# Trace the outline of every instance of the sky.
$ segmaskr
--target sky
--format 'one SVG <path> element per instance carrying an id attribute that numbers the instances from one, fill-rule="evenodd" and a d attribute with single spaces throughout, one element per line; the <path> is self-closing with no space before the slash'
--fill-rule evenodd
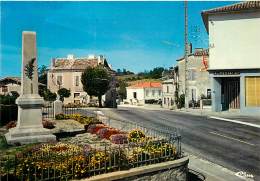
<path id="1" fill-rule="evenodd" d="M 73 54 L 77 57 L 85 57 L 91 54 L 104 55 L 112 66 L 114 70 L 125 68 L 136 73 L 142 71 L 152 69 L 159 66 L 167 68 L 175 65 L 177 59 L 183 56 L 184 50 L 184 5 L 183 1 L 161 2 L 73 2 L 52 1 L 38 2 L 11 2 L 1 1 L 1 31 L 0 54 L 0 77 L 11 76 L 20 76 L 21 72 L 22 48 L 22 31 L 36 31 L 37 39 L 38 66 L 45 65 L 49 66 L 52 58 L 61 57 L 65 57 L 69 54 Z M 204 10 L 234 3 L 229 1 L 222 2 L 218 1 L 214 2 L 210 1 L 193 1 L 188 3 L 188 19 L 189 41 L 193 44 L 193 48 L 208 48 L 208 37 L 200 13 Z"/>

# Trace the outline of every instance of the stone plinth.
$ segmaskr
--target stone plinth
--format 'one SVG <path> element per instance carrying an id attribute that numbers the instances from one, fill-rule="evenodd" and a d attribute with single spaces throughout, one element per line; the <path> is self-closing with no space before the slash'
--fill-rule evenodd
<path id="1" fill-rule="evenodd" d="M 40 96 L 36 97 L 20 97 L 15 101 L 18 105 L 18 122 L 16 127 L 9 130 L 9 131 L 5 136 L 8 144 L 14 145 L 19 144 L 25 144 L 41 142 L 45 142 L 54 141 L 56 140 L 56 136 L 52 135 L 50 131 L 47 129 L 43 128 L 42 121 L 42 106 L 44 102 L 42 98 Z"/>

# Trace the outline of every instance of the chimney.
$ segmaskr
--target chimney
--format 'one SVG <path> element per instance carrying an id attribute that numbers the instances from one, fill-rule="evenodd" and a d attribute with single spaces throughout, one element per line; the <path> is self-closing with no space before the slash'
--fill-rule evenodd
<path id="1" fill-rule="evenodd" d="M 192 43 L 189 43 L 188 48 L 188 55 L 191 54 L 192 54 Z"/>
<path id="2" fill-rule="evenodd" d="M 50 66 L 55 67 L 55 58 L 52 58 L 52 65 Z"/>

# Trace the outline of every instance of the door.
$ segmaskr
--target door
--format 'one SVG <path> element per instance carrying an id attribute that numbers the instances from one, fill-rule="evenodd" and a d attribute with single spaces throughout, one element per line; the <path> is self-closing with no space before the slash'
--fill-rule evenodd
<path id="1" fill-rule="evenodd" d="M 223 78 L 222 81 L 222 110 L 237 109 L 241 108 L 240 107 L 240 78 L 238 77 L 234 77 L 236 78 Z"/>

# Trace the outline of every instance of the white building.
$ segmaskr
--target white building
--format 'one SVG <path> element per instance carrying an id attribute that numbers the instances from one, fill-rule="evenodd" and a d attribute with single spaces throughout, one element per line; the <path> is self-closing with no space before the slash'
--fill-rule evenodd
<path id="1" fill-rule="evenodd" d="M 162 96 L 162 86 L 160 82 L 142 82 L 126 87 L 127 95 L 127 101 L 131 104 L 136 104 L 142 105 L 147 103 L 151 103 L 160 101 Z"/>
<path id="2" fill-rule="evenodd" d="M 208 70 L 210 74 L 212 83 L 212 107 L 213 111 L 220 111 L 234 109 L 249 113 L 260 113 L 260 60 L 259 56 L 260 44 L 260 1 L 247 1 L 226 6 L 208 10 L 202 12 L 203 20 L 207 31 L 209 35 L 209 66 Z"/>

